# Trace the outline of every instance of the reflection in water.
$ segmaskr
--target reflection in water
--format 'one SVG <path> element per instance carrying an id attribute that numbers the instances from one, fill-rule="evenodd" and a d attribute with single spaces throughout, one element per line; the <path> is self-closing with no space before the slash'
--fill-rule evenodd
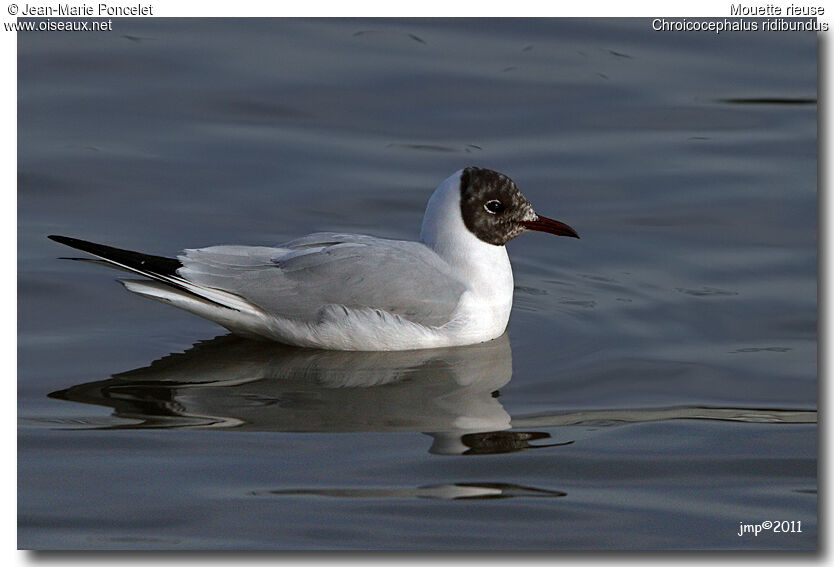
<path id="1" fill-rule="evenodd" d="M 497 391 L 511 380 L 512 371 L 511 349 L 506 334 L 490 342 L 462 347 L 394 352 L 342 352 L 295 348 L 274 343 L 256 342 L 227 335 L 197 344 L 184 353 L 171 354 L 153 362 L 150 366 L 118 374 L 107 380 L 81 384 L 49 395 L 54 398 L 111 407 L 115 420 L 82 423 L 110 428 L 231 428 L 244 431 L 309 432 L 410 431 L 427 433 L 434 439 L 429 450 L 432 454 L 457 455 L 492 454 L 566 445 L 574 442 L 547 443 L 550 433 L 528 429 L 582 425 L 598 427 L 627 423 L 679 419 L 704 419 L 762 423 L 816 423 L 815 410 L 680 407 L 674 408 L 593 410 L 511 418 L 497 398 Z"/>
<path id="2" fill-rule="evenodd" d="M 572 444 L 573 441 L 557 443 L 531 444 L 530 441 L 549 438 L 550 434 L 545 432 L 507 431 L 497 431 L 475 432 L 466 433 L 459 431 L 437 432 L 432 434 L 434 441 L 430 449 L 432 454 L 459 454 L 470 455 L 507 453 L 530 449 L 559 446 Z"/>
<path id="3" fill-rule="evenodd" d="M 817 410 L 804 410 L 745 408 L 686 407 L 603 410 L 582 411 L 538 416 L 512 418 L 513 427 L 561 427 L 575 425 L 599 427 L 636 423 L 686 419 L 727 421 L 749 423 L 761 423 L 804 424 L 817 423 Z"/>
<path id="4" fill-rule="evenodd" d="M 346 352 L 303 349 L 224 336 L 196 345 L 185 353 L 168 355 L 143 368 L 115 375 L 110 380 L 81 384 L 50 395 L 55 398 L 113 407 L 117 422 L 109 425 L 116 428 L 192 427 L 233 427 L 239 430 L 299 432 L 424 431 L 435 437 L 431 452 L 445 454 L 508 452 L 536 446 L 528 442 L 550 436 L 546 433 L 510 432 L 510 417 L 493 394 L 510 380 L 512 372 L 511 348 L 505 334 L 494 341 L 465 347 L 397 352 Z"/>
<path id="5" fill-rule="evenodd" d="M 421 498 L 444 499 L 474 499 L 534 497 L 556 498 L 566 496 L 566 492 L 555 490 L 550 490 L 505 483 L 456 483 L 425 486 L 414 488 L 343 488 L 321 489 L 285 489 L 255 492 L 254 496 L 280 496 L 311 495 L 338 498 Z"/>

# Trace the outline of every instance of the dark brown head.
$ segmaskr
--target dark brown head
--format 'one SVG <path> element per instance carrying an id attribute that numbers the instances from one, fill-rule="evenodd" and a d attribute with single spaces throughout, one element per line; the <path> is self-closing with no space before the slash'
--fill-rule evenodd
<path id="1" fill-rule="evenodd" d="M 527 230 L 536 230 L 558 235 L 579 238 L 578 234 L 566 224 L 538 215 L 513 181 L 505 175 L 492 170 L 475 167 L 468 167 L 461 172 L 460 185 L 460 204 L 462 218 L 467 229 L 484 242 L 500 246 Z"/>

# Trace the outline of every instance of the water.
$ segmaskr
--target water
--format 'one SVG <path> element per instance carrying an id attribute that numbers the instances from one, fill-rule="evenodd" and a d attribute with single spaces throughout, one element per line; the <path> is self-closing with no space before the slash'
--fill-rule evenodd
<path id="1" fill-rule="evenodd" d="M 712 549 L 814 549 L 817 536 L 816 35 L 801 33 L 664 33 L 650 31 L 650 20 L 115 20 L 111 33 L 19 33 L 19 283 L 19 547 L 42 549 Z M 49 233 L 65 234 L 159 254 L 219 243 L 274 244 L 317 229 L 414 239 L 431 189 L 466 164 L 492 167 L 513 177 L 540 212 L 576 227 L 581 241 L 528 233 L 509 244 L 518 289 L 507 335 L 490 344 L 458 349 L 392 354 L 323 353 L 247 343 L 198 318 L 125 293 L 106 269 L 56 258 L 74 253 L 44 238 Z M 801 522 L 801 533 L 739 534 L 739 525 L 779 520 Z"/>

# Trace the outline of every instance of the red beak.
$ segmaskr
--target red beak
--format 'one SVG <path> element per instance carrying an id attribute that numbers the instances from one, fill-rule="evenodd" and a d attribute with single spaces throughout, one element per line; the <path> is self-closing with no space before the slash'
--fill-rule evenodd
<path id="1" fill-rule="evenodd" d="M 557 235 L 579 238 L 579 236 L 577 232 L 567 224 L 538 215 L 536 220 L 530 221 L 521 221 L 521 224 L 525 227 L 532 230 L 545 232 Z"/>

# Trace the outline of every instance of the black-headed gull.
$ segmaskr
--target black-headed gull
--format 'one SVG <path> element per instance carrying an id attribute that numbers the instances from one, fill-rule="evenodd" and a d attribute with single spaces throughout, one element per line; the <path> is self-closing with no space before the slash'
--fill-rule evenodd
<path id="1" fill-rule="evenodd" d="M 504 333 L 512 306 L 513 274 L 504 244 L 528 229 L 579 238 L 576 232 L 566 224 L 538 215 L 510 177 L 491 170 L 470 166 L 451 175 L 434 191 L 426 208 L 419 241 L 404 241 L 349 234 L 314 233 L 274 247 L 226 245 L 186 250 L 176 258 L 153 256 L 53 234 L 51 239 L 96 256 L 110 266 L 138 273 L 150 280 L 119 280 L 129 291 L 179 307 L 213 321 L 240 335 L 270 339 L 292 345 L 325 349 L 369 351 L 432 348 L 472 344 L 491 340 Z"/>

